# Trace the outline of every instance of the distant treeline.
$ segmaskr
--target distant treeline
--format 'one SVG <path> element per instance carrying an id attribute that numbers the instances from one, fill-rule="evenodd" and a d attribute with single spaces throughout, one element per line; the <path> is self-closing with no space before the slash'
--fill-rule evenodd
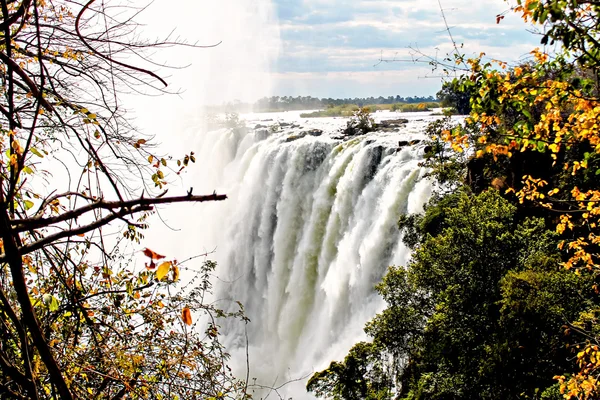
<path id="1" fill-rule="evenodd" d="M 421 97 L 415 96 L 409 97 L 397 96 L 380 97 L 352 98 L 337 99 L 331 98 L 317 98 L 310 96 L 300 96 L 296 97 L 288 96 L 279 96 L 265 97 L 260 99 L 254 103 L 248 103 L 236 102 L 218 108 L 236 111 L 245 111 L 249 110 L 260 111 L 286 111 L 293 110 L 322 109 L 344 105 L 357 105 L 360 107 L 369 105 L 384 104 L 408 103 L 410 104 L 431 102 L 436 101 L 434 96 Z"/>

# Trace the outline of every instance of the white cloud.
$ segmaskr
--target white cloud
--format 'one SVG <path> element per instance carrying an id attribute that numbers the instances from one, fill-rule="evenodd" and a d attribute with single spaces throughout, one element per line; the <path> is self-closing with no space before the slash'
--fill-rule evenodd
<path id="1" fill-rule="evenodd" d="M 193 42 L 208 43 L 223 42 L 217 49 L 193 51 L 177 49 L 167 52 L 160 61 L 172 61 L 178 65 L 193 65 L 184 71 L 167 71 L 172 87 L 186 89 L 183 102 L 185 107 L 202 102 L 220 102 L 235 99 L 247 100 L 270 94 L 287 95 L 297 92 L 302 88 L 315 89 L 315 93 L 303 91 L 306 95 L 339 96 L 353 90 L 367 92 L 369 86 L 385 91 L 387 82 L 394 81 L 394 94 L 410 95 L 421 94 L 426 88 L 433 95 L 441 83 L 432 79 L 420 80 L 422 66 L 408 63 L 389 63 L 374 67 L 380 57 L 408 59 L 412 56 L 409 46 L 417 47 L 429 55 L 442 57 L 451 47 L 437 0 L 223 0 L 215 2 L 184 1 L 172 8 L 167 0 L 156 0 L 149 10 L 148 27 L 153 36 L 162 36 L 175 28 L 177 33 Z M 536 38 L 525 31 L 527 27 L 510 11 L 498 26 L 495 19 L 497 14 L 507 11 L 508 5 L 502 0 L 441 0 L 452 32 L 458 44 L 464 43 L 464 51 L 468 56 L 485 52 L 491 57 L 514 61 L 535 47 Z"/>
<path id="2" fill-rule="evenodd" d="M 295 77 L 289 81 L 308 79 L 305 83 L 296 83 L 294 87 L 318 87 L 312 84 L 316 79 L 333 94 L 345 92 L 346 88 L 340 88 L 340 79 L 324 80 L 321 73 L 372 72 L 363 76 L 379 76 L 382 70 L 389 71 L 397 68 L 412 77 L 406 81 L 414 82 L 419 67 L 397 64 L 380 65 L 376 71 L 373 67 L 382 52 L 385 58 L 411 58 L 410 46 L 420 48 L 425 54 L 442 57 L 452 48 L 438 0 L 357 0 L 351 1 L 329 0 L 278 0 L 282 44 L 278 62 L 279 77 L 288 74 Z M 447 22 L 455 40 L 468 57 L 484 52 L 491 57 L 514 62 L 534 48 L 538 39 L 526 32 L 527 26 L 509 9 L 509 5 L 501 0 L 441 0 Z M 293 85 L 287 83 L 274 85 L 281 90 L 286 90 Z M 496 16 L 502 13 L 505 17 L 500 24 L 496 24 Z M 300 72 L 310 74 L 310 78 L 296 74 Z M 405 91 L 417 90 L 407 84 Z M 319 92 L 325 91 L 318 85 Z M 343 78 L 345 83 L 351 78 Z M 358 79 L 354 74 L 351 79 Z"/>

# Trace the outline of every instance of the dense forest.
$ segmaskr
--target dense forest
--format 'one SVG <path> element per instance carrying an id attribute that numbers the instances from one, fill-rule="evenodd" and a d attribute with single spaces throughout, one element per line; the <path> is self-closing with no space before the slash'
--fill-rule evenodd
<path id="1" fill-rule="evenodd" d="M 317 98 L 310 96 L 275 96 L 262 98 L 253 103 L 233 102 L 216 108 L 220 110 L 233 111 L 238 112 L 252 110 L 258 112 L 321 109 L 345 105 L 354 105 L 361 107 L 370 105 L 395 104 L 399 103 L 404 104 L 414 104 L 432 102 L 437 100 L 432 96 L 422 96 L 424 97 L 413 96 L 405 97 L 398 95 L 396 96 L 359 98 L 361 97 L 340 99 L 332 98 Z"/>
<path id="2" fill-rule="evenodd" d="M 357 343 L 343 360 L 332 362 L 327 369 L 313 374 L 306 388 L 319 397 L 338 399 L 594 399 L 600 396 L 598 377 L 600 371 L 599 278 L 600 125 L 599 47 L 600 5 L 595 2 L 555 0 L 519 0 L 513 11 L 540 28 L 542 49 L 534 49 L 529 60 L 519 65 L 453 54 L 448 58 L 459 66 L 437 65 L 457 72 L 458 77 L 445 83 L 441 95 L 444 101 L 471 114 L 462 122 L 446 118 L 430 125 L 425 165 L 438 186 L 423 214 L 401 216 L 399 222 L 405 244 L 414 251 L 407 266 L 391 267 L 377 289 L 388 306 L 364 327 L 371 341 Z"/>

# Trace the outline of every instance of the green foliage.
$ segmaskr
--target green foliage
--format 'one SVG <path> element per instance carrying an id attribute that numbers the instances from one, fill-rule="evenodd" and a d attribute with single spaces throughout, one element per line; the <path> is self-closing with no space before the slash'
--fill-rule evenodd
<path id="1" fill-rule="evenodd" d="M 365 134 L 374 130 L 375 128 L 375 123 L 368 108 L 364 107 L 353 113 L 352 117 L 348 120 L 347 125 L 343 132 L 346 135 L 356 135 Z"/>
<path id="2" fill-rule="evenodd" d="M 360 107 L 354 104 L 346 104 L 338 106 L 328 107 L 324 110 L 311 112 L 312 113 L 304 113 L 300 114 L 301 119 L 302 118 L 330 117 L 349 117 L 353 115 L 356 111 L 360 110 Z"/>
<path id="3" fill-rule="evenodd" d="M 402 112 L 430 112 L 431 108 L 435 108 L 440 107 L 440 103 L 434 102 L 425 102 L 423 103 L 414 104 L 410 103 L 409 104 L 397 103 L 393 104 L 390 109 L 391 111 Z"/>
<path id="4" fill-rule="evenodd" d="M 560 43 L 564 49 L 568 49 L 581 66 L 598 66 L 600 62 L 600 51 L 598 47 L 598 38 L 600 31 L 597 22 L 600 18 L 600 8 L 597 3 L 593 2 L 566 0 L 518 0 L 520 8 L 516 10 L 522 12 L 523 17 L 526 21 L 530 20 L 545 27 L 541 41 L 542 45 Z"/>
<path id="5" fill-rule="evenodd" d="M 407 269 L 391 268 L 379 289 L 389 306 L 365 327 L 377 348 L 394 357 L 393 374 L 399 399 L 549 399 L 598 399 L 600 360 L 598 277 L 600 255 L 599 162 L 600 148 L 598 70 L 600 63 L 600 7 L 595 2 L 562 0 L 519 0 L 513 9 L 526 21 L 541 24 L 543 51 L 535 48 L 531 62 L 511 67 L 503 61 L 485 61 L 482 57 L 467 60 L 458 50 L 444 61 L 464 65 L 464 76 L 446 83 L 438 95 L 443 104 L 469 116 L 463 124 L 454 126 L 445 120 L 432 125 L 424 163 L 441 185 L 423 216 L 403 216 L 400 221 L 405 243 L 415 251 Z M 446 72 L 456 67 L 431 62 Z M 564 371 L 575 372 L 559 376 Z"/>
<path id="6" fill-rule="evenodd" d="M 373 339 L 373 349 L 393 357 L 390 377 L 394 377 L 400 399 L 499 399 L 516 398 L 524 395 L 533 397 L 552 386 L 554 372 L 570 366 L 568 345 L 582 339 L 576 334 L 564 335 L 561 326 L 578 318 L 581 313 L 593 306 L 595 297 L 591 288 L 592 278 L 578 276 L 558 267 L 557 235 L 547 229 L 544 220 L 537 218 L 521 218 L 516 206 L 507 201 L 494 189 L 476 195 L 462 189 L 434 199 L 423 215 L 403 217 L 400 222 L 406 244 L 415 250 L 408 268 L 391 267 L 378 289 L 389 306 L 366 325 L 366 331 Z M 331 396 L 332 387 L 322 386 L 318 395 Z M 345 381 L 337 379 L 335 389 L 340 397 Z"/>
<path id="7" fill-rule="evenodd" d="M 424 102 L 422 103 L 405 103 L 383 104 L 372 104 L 361 106 L 354 104 L 346 104 L 334 106 L 328 106 L 323 110 L 300 114 L 300 117 L 305 118 L 330 117 L 343 117 L 352 116 L 357 111 L 363 108 L 368 110 L 370 112 L 389 110 L 395 112 L 430 112 L 432 108 L 440 107 L 440 103 L 434 102 Z"/>
<path id="8" fill-rule="evenodd" d="M 314 374 L 307 383 L 307 390 L 314 392 L 316 396 L 322 397 L 326 396 L 336 400 L 380 400 L 391 399 L 392 383 L 389 374 L 387 357 L 372 343 L 359 342 L 351 349 L 343 362 L 332 362 L 326 370 Z"/>
<path id="9" fill-rule="evenodd" d="M 464 115 L 469 114 L 471 110 L 470 99 L 473 92 L 473 83 L 467 79 L 456 78 L 451 81 L 444 82 L 441 90 L 437 93 L 437 97 L 440 101 L 442 107 L 450 107 L 456 110 L 458 114 Z"/>
<path id="10" fill-rule="evenodd" d="M 428 139 L 425 143 L 425 149 L 424 160 L 420 165 L 428 169 L 428 175 L 435 178 L 436 182 L 440 184 L 440 190 L 453 190 L 458 185 L 462 184 L 466 178 L 467 174 L 467 165 L 468 157 L 464 152 L 462 153 L 453 151 L 441 137 L 441 132 L 447 130 L 453 129 L 454 125 L 449 116 L 432 122 L 428 126 L 426 132 Z"/>

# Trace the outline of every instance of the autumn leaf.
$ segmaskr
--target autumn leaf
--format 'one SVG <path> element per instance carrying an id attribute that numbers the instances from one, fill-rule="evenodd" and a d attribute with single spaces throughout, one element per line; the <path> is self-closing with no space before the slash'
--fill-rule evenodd
<path id="1" fill-rule="evenodd" d="M 182 316 L 181 316 L 184 323 L 188 325 L 192 325 L 192 321 L 191 312 L 189 308 L 188 307 L 184 307 L 182 311 Z"/>
<path id="2" fill-rule="evenodd" d="M 142 146 L 140 145 L 146 144 L 146 140 L 144 139 L 140 139 L 135 143 L 133 144 L 134 148 L 139 148 Z"/>
<path id="3" fill-rule="evenodd" d="M 166 276 L 169 271 L 172 264 L 171 262 L 164 262 L 158 266 L 156 273 L 156 279 L 160 281 L 161 280 Z"/>
<path id="4" fill-rule="evenodd" d="M 147 248 L 146 247 L 143 251 L 143 254 L 150 258 L 154 260 L 159 260 L 165 258 L 165 256 L 159 254 Z"/>
<path id="5" fill-rule="evenodd" d="M 37 156 L 41 158 L 45 157 L 37 150 L 38 149 L 32 147 L 31 149 L 30 147 L 30 151 Z"/>
<path id="6" fill-rule="evenodd" d="M 175 265 L 173 265 L 173 281 L 177 281 L 178 280 L 180 275 L 180 271 L 179 268 Z"/>

